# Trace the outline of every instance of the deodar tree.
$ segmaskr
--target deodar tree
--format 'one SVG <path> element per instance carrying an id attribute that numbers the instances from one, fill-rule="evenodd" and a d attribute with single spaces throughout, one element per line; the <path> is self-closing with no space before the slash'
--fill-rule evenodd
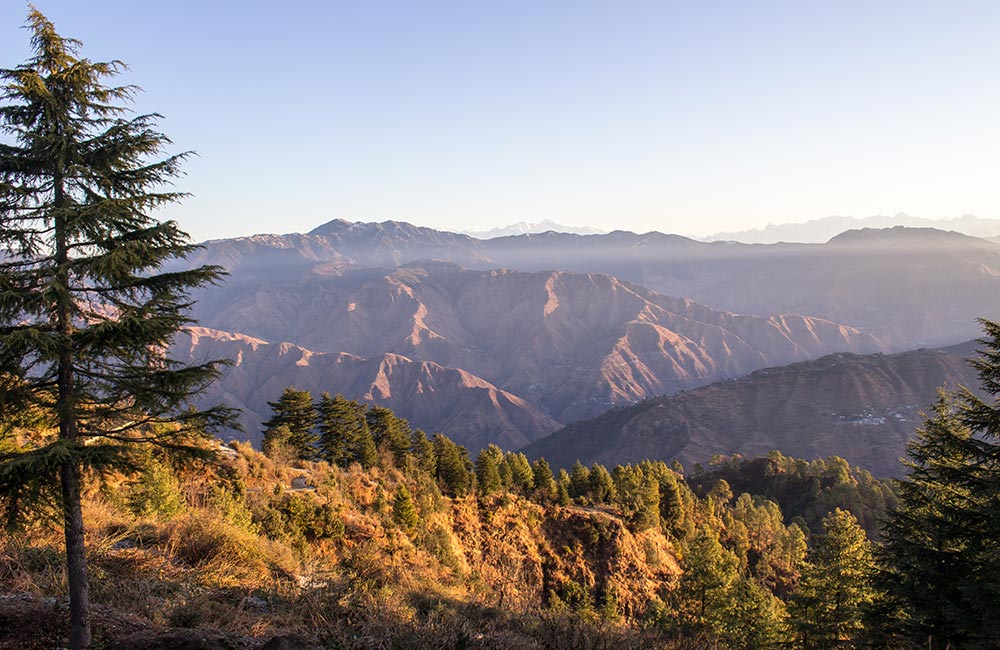
<path id="1" fill-rule="evenodd" d="M 128 108 L 136 87 L 104 84 L 124 68 L 122 62 L 95 62 L 80 56 L 80 42 L 60 36 L 42 14 L 32 8 L 28 17 L 34 56 L 19 67 L 0 70 L 3 85 L 0 105 L 0 296 L 0 413 L 31 412 L 54 434 L 28 448 L 7 439 L 0 461 L 0 497 L 9 521 L 49 499 L 63 510 L 71 617 L 70 646 L 81 649 L 90 643 L 88 584 L 81 505 L 81 481 L 92 470 L 128 469 L 132 443 L 154 443 L 199 454 L 196 437 L 229 420 L 230 412 L 222 407 L 199 411 L 189 405 L 190 396 L 214 380 L 219 370 L 215 361 L 187 367 L 167 357 L 170 340 L 188 322 L 188 290 L 218 279 L 219 267 L 165 272 L 164 263 L 187 256 L 195 247 L 173 221 L 157 221 L 151 213 L 183 197 L 169 186 L 185 154 L 162 157 L 169 140 L 155 129 L 158 115 L 134 115 Z"/>

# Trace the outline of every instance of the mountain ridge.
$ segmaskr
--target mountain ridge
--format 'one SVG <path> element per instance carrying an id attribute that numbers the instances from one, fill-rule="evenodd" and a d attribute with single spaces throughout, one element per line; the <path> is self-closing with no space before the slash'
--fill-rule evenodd
<path id="1" fill-rule="evenodd" d="M 1000 318 L 1000 249 L 995 242 L 936 231 L 903 228 L 845 233 L 824 244 L 744 244 L 728 242 L 700 242 L 685 237 L 655 232 L 640 234 L 620 230 L 603 235 L 575 235 L 552 232 L 481 240 L 398 222 L 363 224 L 340 221 L 319 227 L 330 235 L 267 236 L 210 242 L 194 258 L 200 263 L 213 262 L 231 268 L 237 256 L 243 265 L 230 282 L 253 275 L 259 283 L 273 280 L 262 261 L 255 276 L 253 258 L 280 260 L 279 270 L 287 275 L 304 274 L 323 261 L 330 275 L 361 267 L 391 268 L 426 259 L 439 259 L 477 270 L 504 268 L 526 271 L 558 270 L 581 273 L 605 273 L 667 295 L 687 297 L 719 310 L 761 316 L 787 312 L 821 318 L 848 325 L 875 336 L 896 350 L 952 344 L 978 335 L 977 317 Z M 847 239 L 868 239 L 871 245 L 845 246 Z M 919 237 L 936 242 L 923 248 L 912 244 Z M 892 264 L 883 264 L 882 256 L 892 254 Z"/>
<path id="2" fill-rule="evenodd" d="M 975 340 L 949 348 L 869 355 L 841 353 L 779 367 L 758 370 L 746 376 L 612 410 L 591 420 L 575 422 L 524 448 L 529 457 L 545 456 L 553 465 L 566 467 L 576 460 L 609 464 L 647 459 L 706 464 L 714 454 L 762 456 L 774 449 L 795 457 L 818 458 L 837 455 L 880 476 L 899 476 L 903 469 L 897 460 L 904 455 L 906 442 L 923 419 L 921 414 L 934 400 L 939 386 L 978 385 L 975 370 L 966 360 L 975 354 Z"/>
<path id="3" fill-rule="evenodd" d="M 193 315 L 205 328 L 241 333 L 262 341 L 287 341 L 313 353 L 347 354 L 367 360 L 390 354 L 462 370 L 526 402 L 556 423 L 597 415 L 608 407 L 744 374 L 759 367 L 806 359 L 838 350 L 870 351 L 884 348 L 875 338 L 826 320 L 787 315 L 764 318 L 721 312 L 687 299 L 671 298 L 605 274 L 580 274 L 556 271 L 530 273 L 499 269 L 484 271 L 468 270 L 447 262 L 413 263 L 391 270 L 349 268 L 338 274 L 321 272 L 267 281 L 234 277 L 235 282 L 201 292 Z M 342 390 L 334 381 L 322 388 Z M 269 384 L 266 390 L 275 393 L 280 389 Z M 533 423 L 531 432 L 546 428 Z"/>
<path id="4" fill-rule="evenodd" d="M 817 243 L 828 241 L 831 237 L 846 230 L 870 227 L 881 228 L 898 226 L 911 227 L 924 227 L 957 231 L 971 236 L 986 238 L 1000 235 L 1000 219 L 991 219 L 981 218 L 971 215 L 945 219 L 933 219 L 913 217 L 904 213 L 898 213 L 894 215 L 879 215 L 867 217 L 830 216 L 798 223 L 767 224 L 765 227 L 740 231 L 719 232 L 705 238 L 704 241 L 730 241 L 766 244 L 784 242 Z"/>
<path id="5" fill-rule="evenodd" d="M 174 355 L 186 361 L 202 361 L 215 358 L 231 359 L 232 363 L 219 380 L 199 397 L 199 402 L 206 404 L 222 402 L 242 409 L 241 423 L 252 439 L 259 442 L 261 423 L 270 417 L 267 401 L 276 399 L 284 387 L 291 385 L 311 391 L 316 399 L 324 391 L 344 394 L 349 398 L 388 407 L 417 425 L 435 432 L 443 432 L 475 450 L 493 441 L 509 448 L 517 448 L 558 428 L 558 424 L 521 399 L 466 371 L 426 361 L 415 361 L 400 355 L 387 353 L 371 358 L 344 353 L 317 352 L 289 342 L 271 343 L 255 337 L 203 327 L 189 327 L 175 342 L 172 349 Z"/>

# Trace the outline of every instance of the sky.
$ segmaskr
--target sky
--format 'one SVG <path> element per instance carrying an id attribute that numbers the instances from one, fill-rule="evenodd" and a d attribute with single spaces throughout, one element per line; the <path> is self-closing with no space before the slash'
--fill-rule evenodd
<path id="1" fill-rule="evenodd" d="M 122 80 L 142 86 L 135 110 L 163 114 L 160 126 L 178 150 L 196 150 L 177 186 L 193 195 L 161 216 L 177 220 L 196 240 L 271 232 L 307 231 L 334 218 L 362 221 L 400 220 L 452 230 L 486 230 L 518 221 L 551 221 L 604 229 L 657 230 L 697 236 L 837 215 L 907 214 L 935 219 L 963 215 L 1000 218 L 1000 3 L 993 1 L 773 2 L 613 2 L 565 1 L 444 2 L 193 0 L 142 2 L 135 0 L 35 0 L 61 33 L 84 41 L 83 55 L 96 60 L 121 59 L 131 67 Z M 13 67 L 31 56 L 24 3 L 0 2 L 0 67 Z"/>

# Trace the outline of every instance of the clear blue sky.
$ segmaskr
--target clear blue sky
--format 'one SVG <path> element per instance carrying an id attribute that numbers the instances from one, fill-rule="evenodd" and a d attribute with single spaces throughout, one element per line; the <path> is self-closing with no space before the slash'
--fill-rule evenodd
<path id="1" fill-rule="evenodd" d="M 127 79 L 145 88 L 137 107 L 165 114 L 161 127 L 181 148 L 198 150 L 181 187 L 196 195 L 169 213 L 198 239 L 264 232 L 302 231 L 333 218 L 356 220 L 399 219 L 436 227 L 480 230 L 522 220 L 699 234 L 840 214 L 860 216 L 901 211 L 933 218 L 970 214 L 1000 218 L 1000 2 L 981 2 L 517 2 L 339 2 L 36 0 L 63 35 L 84 40 L 84 53 L 94 59 L 121 58 L 133 68 Z M 25 6 L 15 0 L 0 2 L 0 66 L 13 66 L 29 56 Z"/>

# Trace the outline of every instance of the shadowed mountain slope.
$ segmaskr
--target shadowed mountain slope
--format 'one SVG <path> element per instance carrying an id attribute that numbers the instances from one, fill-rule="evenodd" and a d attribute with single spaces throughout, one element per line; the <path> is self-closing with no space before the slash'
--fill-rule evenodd
<path id="1" fill-rule="evenodd" d="M 596 418 L 572 424 L 524 449 L 530 457 L 544 456 L 555 465 L 567 466 L 577 460 L 613 465 L 647 458 L 705 463 L 715 454 L 741 454 L 747 457 L 762 456 L 774 448 L 788 455 L 809 459 L 837 455 L 880 476 L 901 474 L 902 467 L 897 460 L 905 454 L 905 444 L 922 421 L 921 413 L 935 400 L 938 386 L 977 385 L 976 375 L 966 360 L 976 354 L 974 342 L 939 350 L 920 350 L 888 355 L 835 354 L 807 362 L 760 370 L 738 380 L 719 382 L 684 393 L 612 410 Z"/>

